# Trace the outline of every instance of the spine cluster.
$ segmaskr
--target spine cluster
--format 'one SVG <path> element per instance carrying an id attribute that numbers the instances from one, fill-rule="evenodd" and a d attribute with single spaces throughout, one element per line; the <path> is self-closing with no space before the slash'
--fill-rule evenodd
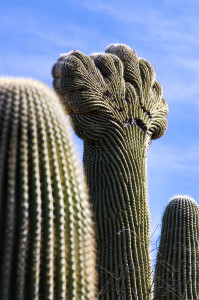
<path id="1" fill-rule="evenodd" d="M 69 130 L 69 125 L 66 119 L 64 111 L 56 95 L 46 86 L 34 80 L 1 78 L 0 83 L 0 299 L 5 300 L 24 299 L 46 299 L 50 300 L 69 299 L 95 299 L 96 276 L 95 271 L 95 247 L 93 226 L 91 214 L 83 178 L 79 170 L 79 166 Z"/>

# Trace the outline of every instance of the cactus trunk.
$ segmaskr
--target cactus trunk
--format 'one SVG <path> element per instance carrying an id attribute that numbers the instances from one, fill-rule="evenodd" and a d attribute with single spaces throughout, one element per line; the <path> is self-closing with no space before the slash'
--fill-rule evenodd
<path id="1" fill-rule="evenodd" d="M 196 202 L 188 196 L 177 196 L 170 201 L 163 215 L 161 236 L 156 265 L 154 283 L 154 299 L 159 300 L 163 299 L 168 300 L 186 299 L 193 300 L 199 299 L 199 208 Z"/>
<path id="2" fill-rule="evenodd" d="M 101 299 L 151 299 L 151 268 L 149 250 L 150 246 L 149 225 L 149 213 L 147 201 L 146 180 L 146 147 L 137 147 L 137 141 L 142 141 L 144 146 L 144 136 L 138 129 L 136 133 L 136 140 L 133 136 L 129 136 L 126 140 L 117 136 L 112 136 L 111 132 L 106 134 L 106 139 L 102 144 L 92 150 L 85 142 L 84 155 L 84 163 L 96 222 L 98 226 L 98 268 L 100 281 L 99 294 Z M 133 147 L 129 147 L 129 140 L 133 141 Z M 123 146 L 123 153 L 120 151 Z"/>
<path id="3" fill-rule="evenodd" d="M 69 125 L 65 117 L 64 111 L 57 96 L 48 87 L 41 83 L 33 80 L 1 78 L 0 83 L 0 179 L 0 299 L 4 300 L 27 299 L 57 300 L 64 299 L 94 299 L 96 279 L 95 268 L 95 246 L 92 219 L 84 182 L 80 173 L 76 155 L 69 131 Z"/>

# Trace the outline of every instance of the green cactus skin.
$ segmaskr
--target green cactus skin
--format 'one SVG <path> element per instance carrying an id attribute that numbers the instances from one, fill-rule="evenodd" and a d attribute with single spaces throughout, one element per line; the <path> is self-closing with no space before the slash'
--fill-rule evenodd
<path id="1" fill-rule="evenodd" d="M 160 243 L 157 258 L 154 281 L 154 299 L 159 300 L 163 299 L 168 300 L 186 299 L 191 300 L 195 300 L 199 299 L 199 208 L 195 200 L 187 196 L 175 196 L 170 202 L 166 208 L 162 220 L 162 226 Z"/>
<path id="2" fill-rule="evenodd" d="M 69 131 L 69 125 L 66 119 L 64 111 L 58 98 L 50 88 L 35 80 L 18 78 L 0 78 L 0 228 L 0 300 L 16 300 L 46 299 L 50 300 L 71 299 L 95 299 L 96 282 L 94 228 L 84 181 L 79 169 L 79 165 Z"/>
<path id="3" fill-rule="evenodd" d="M 78 136 L 84 140 L 84 164 L 97 227 L 98 239 L 99 299 L 151 299 L 151 272 L 149 230 L 149 215 L 147 199 L 146 152 L 151 140 L 163 135 L 167 126 L 166 118 L 168 107 L 162 96 L 161 86 L 156 82 L 154 70 L 146 60 L 138 58 L 135 52 L 126 45 L 114 44 L 108 47 L 105 53 L 93 54 L 89 57 L 78 51 L 74 51 L 62 55 L 54 66 L 52 72 L 54 79 L 53 86 L 59 94 L 73 121 L 75 130 Z"/>

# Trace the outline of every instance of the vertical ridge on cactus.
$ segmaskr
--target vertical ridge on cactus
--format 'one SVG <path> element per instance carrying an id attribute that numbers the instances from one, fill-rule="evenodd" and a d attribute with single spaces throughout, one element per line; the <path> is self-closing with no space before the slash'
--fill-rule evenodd
<path id="1" fill-rule="evenodd" d="M 149 146 L 151 140 L 162 136 L 165 132 L 167 123 L 166 118 L 168 107 L 162 96 L 162 89 L 155 79 L 155 73 L 151 65 L 145 59 L 139 59 L 134 51 L 125 45 L 113 44 L 108 47 L 105 53 L 96 53 L 88 56 L 78 51 L 73 51 L 67 54 L 63 54 L 54 65 L 52 72 L 54 79 L 53 86 L 60 96 L 70 115 L 77 135 L 84 140 L 84 164 L 98 232 L 98 260 L 99 282 L 99 299 L 151 299 L 152 273 L 150 259 L 149 213 L 147 199 L 146 151 Z"/>
<path id="2" fill-rule="evenodd" d="M 70 134 L 68 122 L 58 98 L 53 91 L 42 83 L 34 80 L 18 78 L 0 78 L 0 299 L 5 300 L 24 299 L 95 299 L 96 280 L 95 263 L 95 246 L 93 222 L 85 184 L 79 169 L 79 165 Z"/>
<path id="3" fill-rule="evenodd" d="M 172 198 L 165 210 L 162 220 L 162 226 L 160 242 L 157 258 L 154 281 L 154 299 L 166 299 L 170 300 L 185 299 L 198 299 L 199 295 L 199 215 L 199 208 L 195 200 L 187 196 L 183 196 L 179 195 Z"/>

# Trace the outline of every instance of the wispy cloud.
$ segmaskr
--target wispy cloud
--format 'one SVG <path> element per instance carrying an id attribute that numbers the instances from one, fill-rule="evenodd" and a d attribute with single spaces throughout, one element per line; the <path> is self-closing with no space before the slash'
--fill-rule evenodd
<path id="1" fill-rule="evenodd" d="M 103 40 L 98 30 L 94 28 L 84 28 L 74 22 L 54 23 L 50 24 L 51 21 L 45 17 L 37 18 L 31 11 L 24 9 L 19 9 L 16 11 L 0 11 L 0 33 L 3 38 L 3 43 L 1 43 L 0 55 L 2 56 L 0 67 L 0 74 L 4 75 L 23 76 L 34 77 L 51 84 L 51 72 L 52 66 L 58 58 L 63 52 L 67 52 L 74 48 L 86 52 L 93 47 L 93 41 L 94 37 L 98 36 L 98 46 L 95 42 L 96 48 L 101 47 L 101 41 Z"/>
<path id="2" fill-rule="evenodd" d="M 190 196 L 194 197 L 199 205 L 199 200 L 197 197 L 199 166 L 199 142 L 193 145 L 189 145 L 189 137 L 185 137 L 184 145 L 172 145 L 172 142 L 159 144 L 156 148 L 151 145 L 148 155 L 148 173 L 149 181 L 148 179 L 149 191 L 149 204 L 151 216 L 151 249 L 155 249 L 152 253 L 152 259 L 155 261 L 157 250 L 158 240 L 160 236 L 161 228 L 161 220 L 164 211 L 168 203 L 169 198 L 177 194 L 190 194 Z"/>
<path id="3" fill-rule="evenodd" d="M 148 161 L 149 165 L 157 172 L 161 169 L 164 173 L 179 172 L 177 173 L 184 172 L 184 176 L 188 177 L 193 176 L 193 173 L 199 173 L 199 144 L 189 146 L 189 142 L 187 138 L 187 142 L 182 146 L 171 146 L 173 145 L 168 143 L 166 144 L 158 145 L 158 147 L 154 149 L 149 150 Z"/>
<path id="4" fill-rule="evenodd" d="M 51 71 L 54 60 L 52 57 L 47 57 L 43 55 L 36 55 L 28 54 L 24 55 L 23 53 L 19 53 L 15 54 L 9 53 L 4 59 L 1 63 L 0 68 L 0 75 L 3 76 L 27 77 L 30 77 L 34 79 L 38 79 L 44 82 L 49 85 L 52 85 L 52 80 Z"/>
<path id="5" fill-rule="evenodd" d="M 104 1 L 102 1 L 96 0 L 95 3 L 93 1 L 89 0 L 80 1 L 78 0 L 73 0 L 72 3 L 76 5 L 78 5 L 92 11 L 98 11 L 96 12 L 104 11 L 108 13 L 112 13 L 113 9 L 111 4 Z"/>
<path id="6" fill-rule="evenodd" d="M 7 32 L 14 40 L 18 39 L 18 43 L 22 42 L 23 37 L 27 39 L 27 43 L 30 43 L 33 48 L 37 47 L 41 52 L 44 47 L 48 45 L 49 49 L 48 50 L 49 52 L 56 48 L 69 49 L 73 48 L 75 45 L 84 49 L 89 48 L 90 44 L 92 43 L 93 37 L 99 36 L 99 31 L 94 28 L 87 28 L 75 22 L 53 22 L 47 18 L 43 17 L 37 18 L 30 10 L 20 9 L 16 12 L 6 12 L 6 14 L 3 12 L 0 13 L 0 30 L 5 36 Z M 35 45 L 34 42 L 38 42 Z M 26 46 L 24 43 L 24 47 Z M 100 44 L 100 38 L 99 41 Z"/>
<path id="7" fill-rule="evenodd" d="M 192 82 L 187 82 L 189 81 L 185 79 L 187 78 L 181 78 L 180 76 L 176 78 L 171 78 L 167 78 L 163 81 L 164 85 L 164 94 L 166 99 L 177 104 L 183 103 L 191 105 L 193 105 L 197 108 L 199 108 L 199 92 L 198 88 L 199 84 L 199 79 L 194 77 Z M 195 76 L 191 75 L 189 75 L 193 77 Z"/>
<path id="8" fill-rule="evenodd" d="M 114 21 L 118 22 L 117 30 L 119 30 L 123 40 L 138 51 L 138 55 L 149 59 L 156 68 L 158 76 L 163 86 L 167 101 L 178 102 L 191 103 L 199 108 L 198 100 L 199 96 L 199 92 L 198 88 L 199 84 L 199 64 L 198 57 L 199 35 L 198 29 L 199 25 L 198 12 L 198 1 L 192 0 L 188 3 L 183 2 L 183 5 L 179 5 L 171 1 L 162 1 L 158 5 L 152 4 L 146 1 L 139 2 L 125 1 L 120 0 L 116 2 L 112 0 L 108 1 L 96 1 L 94 6 L 91 0 L 82 1 L 77 0 L 73 3 L 95 13 L 102 13 L 110 19 L 110 23 Z"/>
<path id="9" fill-rule="evenodd" d="M 188 40 L 198 45 L 199 42 L 193 38 L 193 35 L 189 32 L 191 31 L 197 34 L 197 26 L 199 22 L 196 11 L 192 10 L 192 14 L 190 16 L 190 8 L 194 6 L 189 4 L 185 10 L 182 6 L 175 6 L 172 2 L 162 1 L 161 5 L 154 5 L 154 3 L 150 4 L 149 2 L 145 1 L 135 3 L 128 0 L 124 2 L 120 0 L 116 2 L 112 0 L 107 2 L 108 1 L 95 1 L 95 6 L 91 0 L 86 0 L 82 1 L 78 0 L 72 1 L 72 2 L 79 6 L 91 11 L 96 12 L 102 12 L 110 17 L 126 24 L 133 25 L 133 24 L 142 25 L 146 26 L 147 31 L 146 32 L 153 35 L 156 35 L 157 39 L 162 40 L 165 42 L 165 38 L 177 42 L 177 40 Z M 175 8 L 175 12 L 171 11 L 174 6 Z M 150 35 L 145 36 L 150 38 Z M 194 0 L 190 2 L 195 2 Z"/>

